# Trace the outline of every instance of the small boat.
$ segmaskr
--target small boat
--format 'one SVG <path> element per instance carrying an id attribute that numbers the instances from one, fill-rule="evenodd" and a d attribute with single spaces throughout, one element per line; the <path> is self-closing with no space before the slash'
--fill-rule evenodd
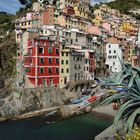
<path id="1" fill-rule="evenodd" d="M 127 92 L 129 90 L 125 88 L 122 88 L 118 87 L 120 88 L 115 88 L 112 90 L 117 90 L 119 92 Z"/>
<path id="2" fill-rule="evenodd" d="M 91 88 L 93 88 L 97 87 L 97 84 L 93 84 L 92 83 Z"/>
<path id="3" fill-rule="evenodd" d="M 88 89 L 83 91 L 82 90 L 81 95 L 89 95 L 91 93 L 91 89 Z"/>
<path id="4" fill-rule="evenodd" d="M 77 104 L 82 102 L 82 100 L 78 99 L 76 99 L 72 101 L 73 104 Z"/>
<path id="5" fill-rule="evenodd" d="M 80 103 L 88 98 L 88 96 L 83 96 L 82 98 L 73 100 L 72 102 L 73 104 L 77 104 Z"/>
<path id="6" fill-rule="evenodd" d="M 54 122 L 45 122 L 48 124 L 52 124 L 56 122 Z"/>
<path id="7" fill-rule="evenodd" d="M 118 110 L 118 106 L 119 108 L 118 103 L 114 102 L 112 103 L 112 107 L 114 110 Z"/>
<path id="8" fill-rule="evenodd" d="M 108 90 L 108 93 L 111 93 L 114 94 L 119 92 L 116 90 Z"/>
<path id="9" fill-rule="evenodd" d="M 98 93 L 100 94 L 97 94 L 94 96 L 101 97 L 105 95 L 105 93 Z"/>
<path id="10" fill-rule="evenodd" d="M 90 102 L 92 102 L 96 100 L 97 98 L 97 96 L 92 96 L 87 100 Z"/>

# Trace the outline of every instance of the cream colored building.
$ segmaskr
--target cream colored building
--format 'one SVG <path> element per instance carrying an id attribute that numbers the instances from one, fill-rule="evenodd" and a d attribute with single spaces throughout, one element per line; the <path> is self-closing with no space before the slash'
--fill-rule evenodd
<path id="1" fill-rule="evenodd" d="M 61 67 L 60 72 L 60 76 L 59 80 L 60 88 L 64 87 L 66 83 L 70 81 L 70 49 L 69 48 L 65 49 L 63 45 L 61 46 L 60 61 L 60 69 Z"/>

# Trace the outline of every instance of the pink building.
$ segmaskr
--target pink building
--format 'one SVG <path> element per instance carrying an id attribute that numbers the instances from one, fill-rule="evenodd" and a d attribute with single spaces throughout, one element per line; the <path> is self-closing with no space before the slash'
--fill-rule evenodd
<path id="1" fill-rule="evenodd" d="M 110 24 L 106 22 L 107 23 L 103 23 L 102 26 L 103 28 L 110 32 L 111 30 L 111 25 Z"/>
<path id="2" fill-rule="evenodd" d="M 88 29 L 88 33 L 98 35 L 102 34 L 101 33 L 101 31 L 99 27 L 97 26 L 89 26 Z"/>

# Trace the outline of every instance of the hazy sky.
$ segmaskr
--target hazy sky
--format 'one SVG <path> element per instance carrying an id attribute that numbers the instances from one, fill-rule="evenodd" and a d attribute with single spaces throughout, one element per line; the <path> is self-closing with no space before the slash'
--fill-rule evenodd
<path id="1" fill-rule="evenodd" d="M 0 0 L 0 11 L 4 11 L 9 13 L 14 14 L 19 8 L 21 6 L 18 0 Z"/>
<path id="2" fill-rule="evenodd" d="M 106 2 L 115 1 L 113 0 L 91 0 L 92 5 L 93 4 L 101 2 Z"/>
<path id="3" fill-rule="evenodd" d="M 21 6 L 18 0 L 0 0 L 0 11 L 4 11 L 10 13 L 15 14 L 15 13 L 19 8 Z M 101 2 L 107 2 L 112 0 L 91 0 L 92 4 L 98 3 Z"/>

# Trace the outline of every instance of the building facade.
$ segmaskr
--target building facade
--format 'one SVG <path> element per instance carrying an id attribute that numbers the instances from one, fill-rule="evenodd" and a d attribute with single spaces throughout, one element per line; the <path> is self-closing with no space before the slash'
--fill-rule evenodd
<path id="1" fill-rule="evenodd" d="M 109 67 L 109 70 L 113 72 L 118 72 L 122 71 L 121 62 L 119 61 L 123 61 L 123 47 L 120 42 L 120 40 L 119 42 L 116 38 L 113 38 L 109 39 L 107 44 L 106 45 L 106 57 L 107 55 L 106 61 L 106 65 L 110 66 Z"/>

